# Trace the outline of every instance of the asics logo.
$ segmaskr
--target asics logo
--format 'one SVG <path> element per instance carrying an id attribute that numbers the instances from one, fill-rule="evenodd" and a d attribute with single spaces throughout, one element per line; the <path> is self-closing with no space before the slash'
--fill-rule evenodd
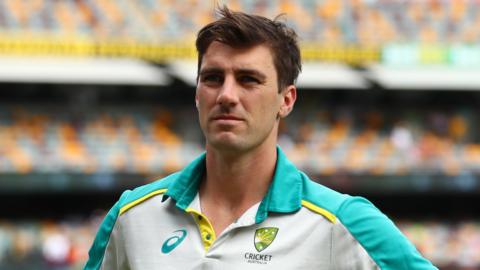
<path id="1" fill-rule="evenodd" d="M 182 229 L 183 230 L 179 230 L 172 232 L 177 235 L 175 235 L 165 240 L 165 241 L 162 246 L 162 253 L 167 254 L 169 253 L 179 245 L 185 238 L 187 234 L 186 230 Z"/>

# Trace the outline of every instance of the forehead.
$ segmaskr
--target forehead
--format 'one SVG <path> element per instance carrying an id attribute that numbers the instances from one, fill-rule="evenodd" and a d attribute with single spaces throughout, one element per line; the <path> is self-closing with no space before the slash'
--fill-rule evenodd
<path id="1" fill-rule="evenodd" d="M 238 68 L 253 68 L 265 71 L 266 72 L 275 72 L 274 63 L 271 50 L 267 45 L 260 45 L 244 48 L 235 48 L 220 42 L 215 41 L 210 44 L 202 58 L 202 63 L 200 69 L 213 67 L 226 69 L 231 68 L 233 69 Z"/>

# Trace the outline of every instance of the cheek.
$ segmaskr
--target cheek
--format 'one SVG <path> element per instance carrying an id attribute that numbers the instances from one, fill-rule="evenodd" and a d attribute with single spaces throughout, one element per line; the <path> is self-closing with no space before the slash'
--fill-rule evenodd
<path id="1" fill-rule="evenodd" d="M 203 130 L 207 127 L 209 115 L 210 115 L 215 105 L 215 99 L 214 94 L 213 96 L 211 92 L 209 93 L 208 91 L 204 91 L 205 89 L 197 91 L 196 101 L 198 117 L 201 126 Z"/>
<path id="2" fill-rule="evenodd" d="M 198 93 L 198 90 L 197 92 L 195 102 L 196 107 L 198 115 L 200 120 L 202 119 L 204 114 L 205 114 L 205 103 L 204 98 L 202 94 Z"/>
<path id="3" fill-rule="evenodd" d="M 203 104 L 204 108 L 206 106 L 210 106 L 207 104 L 215 103 L 217 97 L 217 93 L 218 94 L 216 90 L 207 88 L 208 87 L 202 87 L 197 90 L 196 96 L 199 103 L 199 104 Z"/>
<path id="4" fill-rule="evenodd" d="M 204 112 L 206 108 L 208 108 L 209 105 L 208 105 L 211 99 L 206 91 L 201 90 L 197 90 L 196 99 L 196 105 L 199 112 Z"/>
<path id="5" fill-rule="evenodd" d="M 197 108 L 199 118 L 200 122 L 206 122 L 206 120 L 208 117 L 208 111 L 209 111 L 205 104 L 205 103 L 200 101 Z"/>
<path id="6" fill-rule="evenodd" d="M 264 98 L 259 98 L 257 99 L 258 105 L 256 109 L 257 111 L 257 117 L 263 121 L 260 125 L 264 125 L 267 124 L 276 120 L 279 109 L 279 102 L 277 98 L 269 97 L 262 97 Z"/>

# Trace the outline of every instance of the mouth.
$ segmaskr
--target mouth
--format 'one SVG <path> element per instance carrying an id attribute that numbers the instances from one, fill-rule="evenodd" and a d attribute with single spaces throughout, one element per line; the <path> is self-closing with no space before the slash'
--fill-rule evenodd
<path id="1" fill-rule="evenodd" d="M 212 119 L 216 120 L 242 120 L 239 118 L 234 116 L 226 115 L 220 115 L 222 116 L 217 116 Z"/>
<path id="2" fill-rule="evenodd" d="M 219 115 L 211 118 L 213 119 L 211 120 L 216 121 L 223 121 L 227 122 L 234 121 L 243 121 L 243 119 L 232 115 Z"/>

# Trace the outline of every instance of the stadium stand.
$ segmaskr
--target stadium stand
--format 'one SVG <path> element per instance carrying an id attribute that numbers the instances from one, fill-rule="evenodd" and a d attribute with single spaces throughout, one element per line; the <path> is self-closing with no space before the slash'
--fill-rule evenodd
<path id="1" fill-rule="evenodd" d="M 178 168 L 189 162 L 192 155 L 200 153 L 202 148 L 198 142 L 183 142 L 180 134 L 175 133 L 170 126 L 172 122 L 172 114 L 177 113 L 162 109 L 140 109 L 118 107 L 114 108 L 104 108 L 99 111 L 92 111 L 76 113 L 65 111 L 66 108 L 43 107 L 35 108 L 16 107 L 9 110 L 5 106 L 0 112 L 0 129 L 2 156 L 0 168 L 0 172 L 20 172 L 24 173 L 35 172 L 64 171 L 88 173 L 93 171 L 116 172 L 137 172 L 172 171 L 168 167 Z M 180 127 L 179 130 L 189 129 Z M 168 160 L 161 158 L 168 156 Z M 177 156 L 178 160 L 173 159 Z"/>
<path id="2" fill-rule="evenodd" d="M 104 107 L 83 112 L 69 112 L 68 108 L 41 106 L 37 108 L 6 106 L 0 110 L 0 147 L 3 156 L 0 160 L 0 172 L 37 172 L 60 171 L 88 173 L 95 171 L 109 172 L 162 173 L 184 166 L 203 149 L 200 139 L 191 141 L 181 136 L 192 122 L 181 108 L 172 109 L 138 108 L 130 106 Z M 452 112 L 444 112 L 428 109 L 402 111 L 398 109 L 357 112 L 359 108 L 347 107 L 336 111 L 323 109 L 302 108 L 284 123 L 280 143 L 298 166 L 314 174 L 330 174 L 343 170 L 355 173 L 384 174 L 398 174 L 422 172 L 456 175 L 462 171 L 477 173 L 480 169 L 480 148 L 475 124 L 478 120 L 477 108 L 460 108 Z M 197 130 L 197 138 L 202 138 Z"/>
<path id="3" fill-rule="evenodd" d="M 289 14 L 287 22 L 293 26 L 304 40 L 338 44 L 382 45 L 390 42 L 433 43 L 472 43 L 478 41 L 480 21 L 478 14 L 480 3 L 472 0 L 444 1 L 387 1 L 375 0 L 369 1 L 349 0 L 335 1 L 331 0 L 321 1 L 263 1 L 231 0 L 223 2 L 235 9 L 273 17 L 281 13 Z M 121 39 L 138 42 L 153 42 L 179 40 L 191 40 L 196 30 L 213 19 L 214 2 L 193 0 L 177 1 L 160 0 L 126 1 L 106 1 L 78 0 L 60 1 L 46 0 L 24 1 L 2 0 L 0 4 L 0 30 L 5 34 L 53 35 L 66 37 L 91 38 L 100 40 L 111 39 Z"/>

